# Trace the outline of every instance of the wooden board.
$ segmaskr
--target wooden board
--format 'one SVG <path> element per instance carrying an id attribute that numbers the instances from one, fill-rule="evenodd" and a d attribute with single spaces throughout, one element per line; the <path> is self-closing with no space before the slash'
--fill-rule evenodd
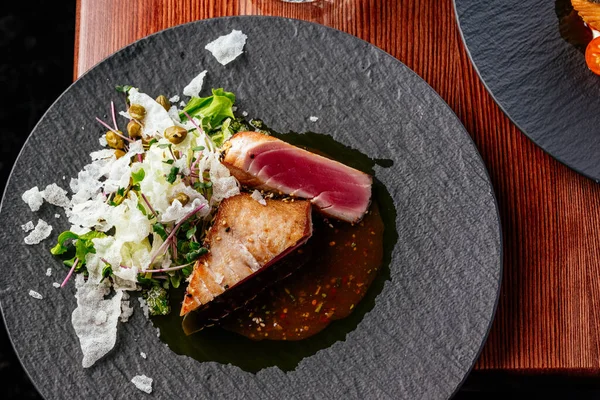
<path id="1" fill-rule="evenodd" d="M 600 186 L 570 170 L 543 152 L 513 126 L 485 90 L 469 60 L 460 37 L 451 0 L 353 0 L 323 1 L 307 4 L 292 4 L 274 0 L 213 0 L 209 1 L 143 0 L 78 0 L 75 54 L 75 78 L 109 54 L 139 38 L 174 25 L 205 18 L 249 14 L 283 16 L 316 22 L 342 30 L 370 42 L 401 60 L 426 80 L 455 111 L 473 138 L 488 168 L 499 201 L 504 237 L 504 279 L 497 316 L 487 343 L 476 366 L 480 370 L 502 370 L 532 372 L 600 372 L 600 338 L 597 327 L 599 318 L 600 276 Z"/>

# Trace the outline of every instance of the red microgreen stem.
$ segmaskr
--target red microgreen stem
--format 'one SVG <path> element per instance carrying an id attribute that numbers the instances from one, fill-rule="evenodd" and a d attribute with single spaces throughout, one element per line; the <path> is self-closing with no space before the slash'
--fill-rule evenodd
<path id="1" fill-rule="evenodd" d="M 149 202 L 147 198 L 144 194 L 140 192 L 141 195 L 146 204 L 149 208 L 153 215 L 156 217 L 157 215 L 156 211 L 153 208 Z"/>
<path id="2" fill-rule="evenodd" d="M 195 263 L 195 261 L 190 263 L 173 267 L 172 267 L 161 269 L 147 270 L 143 272 L 150 273 L 157 273 L 174 271 L 182 269 Z"/>
<path id="3" fill-rule="evenodd" d="M 176 236 L 172 242 L 172 247 L 171 252 L 172 250 L 172 255 L 173 259 L 177 260 L 177 243 Z"/>
<path id="4" fill-rule="evenodd" d="M 133 140 L 129 138 L 124 136 L 115 130 L 113 129 L 106 123 L 97 117 L 96 116 L 96 120 L 100 123 L 106 128 L 125 140 L 131 143 Z"/>
<path id="5" fill-rule="evenodd" d="M 79 260 L 80 259 L 76 258 L 72 266 L 64 280 L 60 286 L 61 288 L 64 287 L 72 275 L 75 269 L 79 262 Z"/>
<path id="6" fill-rule="evenodd" d="M 111 111 L 114 127 L 115 130 L 118 130 L 118 124 L 117 126 L 115 111 L 114 102 L 111 101 Z"/>
<path id="7" fill-rule="evenodd" d="M 206 205 L 202 204 L 197 207 L 189 213 L 177 224 L 175 226 L 172 230 L 169 235 L 164 242 L 159 248 L 156 253 L 150 261 L 149 265 L 152 265 L 156 258 L 160 255 L 162 255 L 173 238 L 177 231 L 183 223 L 202 209 Z"/>
<path id="8" fill-rule="evenodd" d="M 196 166 L 200 159 L 202 155 L 202 153 L 201 151 L 198 155 L 198 156 L 194 161 L 190 167 L 190 170 L 193 171 L 194 171 Z"/>
<path id="9" fill-rule="evenodd" d="M 177 160 L 177 159 L 172 149 L 172 146 L 169 146 L 169 150 L 171 155 L 173 159 L 173 160 Z"/>

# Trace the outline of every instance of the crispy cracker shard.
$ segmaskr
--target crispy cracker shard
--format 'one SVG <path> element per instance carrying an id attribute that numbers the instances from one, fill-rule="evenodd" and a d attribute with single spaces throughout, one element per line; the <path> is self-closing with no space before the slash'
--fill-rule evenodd
<path id="1" fill-rule="evenodd" d="M 362 218 L 370 204 L 371 196 L 372 176 L 335 161 L 297 147 L 270 136 L 255 132 L 240 132 L 226 143 L 223 162 L 243 186 L 279 192 L 297 197 L 309 199 L 319 211 L 327 216 L 350 222 L 357 222 Z"/>
<path id="2" fill-rule="evenodd" d="M 221 296 L 235 291 L 244 283 L 265 270 L 306 242 L 312 234 L 311 204 L 307 201 L 288 202 L 280 200 L 266 200 L 266 206 L 262 205 L 247 194 L 241 194 L 223 200 L 213 224 L 206 237 L 205 242 L 210 249 L 209 253 L 199 259 L 194 267 L 182 306 L 181 315 L 185 315 L 194 310 L 204 311 Z"/>

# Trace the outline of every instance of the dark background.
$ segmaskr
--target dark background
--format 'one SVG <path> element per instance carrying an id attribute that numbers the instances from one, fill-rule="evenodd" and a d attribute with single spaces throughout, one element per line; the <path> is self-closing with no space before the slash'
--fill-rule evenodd
<path id="1" fill-rule="evenodd" d="M 13 164 L 29 133 L 46 110 L 72 82 L 75 26 L 75 0 L 44 1 L 40 0 L 20 1 L 0 0 L 0 99 L 1 154 L 0 159 L 0 188 L 3 192 Z M 454 398 L 459 400 L 496 398 L 499 393 L 499 398 L 600 398 L 600 377 L 571 377 L 560 375 L 530 376 L 475 372 L 468 378 L 462 391 Z M 20 364 L 13 350 L 3 323 L 0 323 L 0 400 L 41 399 Z"/>
<path id="2" fill-rule="evenodd" d="M 0 126 L 1 150 L 0 159 L 0 189 L 4 192 L 5 185 L 14 162 L 29 133 L 45 111 L 68 86 L 72 82 L 73 70 L 75 11 L 75 1 L 0 0 L 0 89 Z M 0 325 L 0 398 L 5 400 L 22 399 L 41 399 L 22 368 L 13 350 L 3 322 Z"/>

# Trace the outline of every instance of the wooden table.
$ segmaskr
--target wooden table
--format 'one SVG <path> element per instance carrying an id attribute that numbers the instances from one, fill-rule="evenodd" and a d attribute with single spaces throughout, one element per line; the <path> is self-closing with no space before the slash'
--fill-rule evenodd
<path id="1" fill-rule="evenodd" d="M 250 14 L 284 16 L 316 22 L 348 32 L 381 48 L 412 68 L 438 92 L 457 114 L 473 138 L 489 170 L 499 203 L 504 237 L 504 274 L 498 311 L 487 343 L 476 365 L 478 371 L 575 374 L 591 375 L 600 372 L 600 205 L 600 186 L 568 169 L 538 148 L 517 129 L 502 112 L 485 89 L 471 64 L 463 45 L 455 19 L 452 0 L 323 0 L 307 4 L 292 4 L 274 0 L 78 0 L 75 53 L 75 78 L 106 56 L 139 38 L 174 25 L 205 18 Z"/>

